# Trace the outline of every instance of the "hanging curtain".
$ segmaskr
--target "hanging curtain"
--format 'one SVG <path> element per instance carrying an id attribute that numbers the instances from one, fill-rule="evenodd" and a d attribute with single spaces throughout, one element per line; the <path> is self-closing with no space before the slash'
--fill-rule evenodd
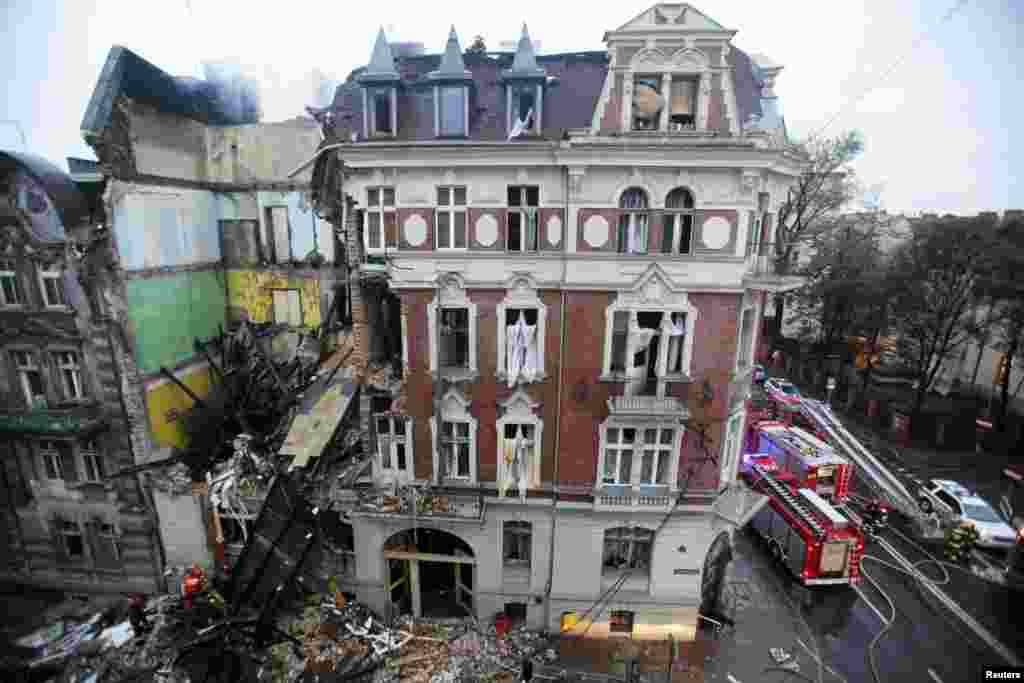
<path id="1" fill-rule="evenodd" d="M 672 373 L 681 372 L 681 355 L 685 331 L 685 316 L 677 314 L 673 314 L 665 320 L 663 331 L 668 335 L 668 351 L 667 372 Z"/>
<path id="2" fill-rule="evenodd" d="M 538 332 L 537 325 L 526 325 L 524 321 L 521 336 L 521 343 L 523 355 L 522 370 L 521 370 L 523 378 L 528 382 L 532 382 L 536 377 L 539 367 Z"/>
<path id="3" fill-rule="evenodd" d="M 522 369 L 522 363 L 523 355 L 522 350 L 523 342 L 521 328 L 518 320 L 517 323 L 507 326 L 506 337 L 506 358 L 507 384 L 509 388 L 514 386 Z"/>
<path id="4" fill-rule="evenodd" d="M 522 218 L 524 225 L 523 231 L 525 240 L 524 244 L 526 250 L 537 250 L 537 208 L 531 207 L 521 209 Z"/>
<path id="5" fill-rule="evenodd" d="M 507 492 L 512 483 L 511 473 L 513 464 L 515 460 L 515 450 L 516 446 L 515 439 L 510 439 L 506 437 L 503 428 L 501 440 L 502 466 L 498 483 L 499 491 L 499 497 L 504 498 Z"/>
<path id="6" fill-rule="evenodd" d="M 518 488 L 521 502 L 525 503 L 527 488 L 527 471 L 529 459 L 529 452 L 531 448 L 532 441 L 522 435 L 522 428 L 520 425 L 517 435 L 516 471 L 516 476 L 518 480 Z"/>

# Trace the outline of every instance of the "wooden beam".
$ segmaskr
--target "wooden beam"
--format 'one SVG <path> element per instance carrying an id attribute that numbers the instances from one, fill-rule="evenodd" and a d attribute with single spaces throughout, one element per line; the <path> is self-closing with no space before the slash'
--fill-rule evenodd
<path id="1" fill-rule="evenodd" d="M 433 562 L 452 563 L 476 565 L 476 562 L 474 558 L 422 553 L 413 553 L 385 550 L 384 555 L 385 559 L 391 559 L 412 560 Z"/>

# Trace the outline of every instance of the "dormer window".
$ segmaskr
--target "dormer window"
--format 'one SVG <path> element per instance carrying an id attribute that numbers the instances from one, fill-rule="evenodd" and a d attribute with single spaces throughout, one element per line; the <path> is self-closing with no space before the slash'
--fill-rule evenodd
<path id="1" fill-rule="evenodd" d="M 439 100 L 438 105 L 438 127 L 440 136 L 466 136 L 466 88 L 460 85 L 452 86 L 445 85 L 437 88 Z"/>
<path id="2" fill-rule="evenodd" d="M 392 136 L 395 132 L 395 123 L 394 119 L 395 109 L 394 105 L 395 91 L 394 87 L 376 87 L 368 89 L 368 98 L 369 108 L 368 115 L 369 133 L 370 137 L 379 136 Z"/>
<path id="3" fill-rule="evenodd" d="M 520 83 L 511 85 L 508 88 L 510 119 L 510 130 L 514 130 L 518 127 L 523 132 L 533 132 L 539 130 L 539 100 L 541 96 L 541 87 L 534 83 Z"/>

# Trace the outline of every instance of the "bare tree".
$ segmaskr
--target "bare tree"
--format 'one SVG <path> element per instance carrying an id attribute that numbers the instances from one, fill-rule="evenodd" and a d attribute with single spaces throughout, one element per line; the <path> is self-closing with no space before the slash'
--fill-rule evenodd
<path id="1" fill-rule="evenodd" d="M 819 236 L 834 224 L 826 220 L 849 202 L 857 190 L 849 163 L 864 149 L 860 133 L 853 131 L 833 139 L 819 139 L 794 145 L 794 151 L 806 160 L 805 168 L 795 187 L 789 190 L 786 200 L 778 212 L 774 252 L 777 275 L 786 275 L 792 271 L 792 253 L 802 245 L 815 243 Z M 785 295 L 781 292 L 775 296 L 776 315 L 773 333 L 775 337 L 781 336 L 781 323 L 785 310 Z"/>

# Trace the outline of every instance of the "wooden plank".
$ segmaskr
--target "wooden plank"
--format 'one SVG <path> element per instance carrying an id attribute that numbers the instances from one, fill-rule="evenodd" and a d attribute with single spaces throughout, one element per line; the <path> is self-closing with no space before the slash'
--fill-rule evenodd
<path id="1" fill-rule="evenodd" d="M 422 553 L 411 553 L 385 550 L 384 555 L 385 559 L 391 559 L 412 560 L 477 565 L 474 558 L 452 556 Z"/>

